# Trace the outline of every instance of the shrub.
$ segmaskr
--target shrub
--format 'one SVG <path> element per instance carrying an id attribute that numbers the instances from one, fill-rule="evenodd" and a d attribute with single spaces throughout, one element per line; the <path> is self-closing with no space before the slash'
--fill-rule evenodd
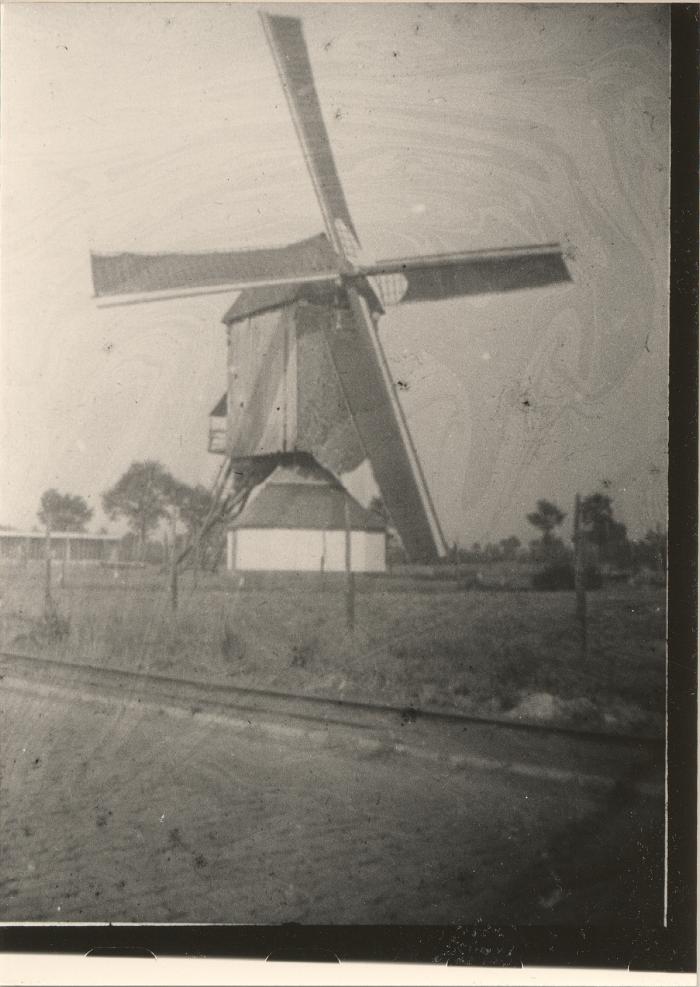
<path id="1" fill-rule="evenodd" d="M 223 657 L 228 660 L 241 660 L 245 655 L 245 644 L 238 634 L 234 632 L 227 622 L 224 627 L 221 643 L 221 653 Z"/>
<path id="2" fill-rule="evenodd" d="M 532 585 L 534 589 L 548 591 L 574 590 L 575 586 L 575 573 L 574 566 L 568 562 L 557 562 L 545 567 L 532 577 Z M 601 589 L 602 583 L 601 573 L 596 566 L 587 566 L 584 572 L 584 587 L 588 590 Z"/>
<path id="3" fill-rule="evenodd" d="M 520 645 L 510 649 L 505 649 L 498 657 L 491 668 L 490 687 L 493 696 L 498 699 L 501 709 L 506 711 L 516 706 L 523 691 L 543 690 L 549 685 L 549 673 L 539 654 L 526 646 Z"/>
<path id="4" fill-rule="evenodd" d="M 290 664 L 294 667 L 299 667 L 303 668 L 307 666 L 308 662 L 316 656 L 319 646 L 317 637 L 303 635 L 298 637 L 293 641 L 291 649 L 292 655 Z"/>
<path id="5" fill-rule="evenodd" d="M 53 602 L 45 608 L 47 609 L 39 622 L 37 630 L 43 639 L 49 644 L 56 644 L 60 641 L 63 641 L 70 633 L 70 618 L 62 615 L 58 610 L 57 605 Z"/>
<path id="6" fill-rule="evenodd" d="M 70 634 L 70 618 L 62 616 L 53 600 L 46 605 L 43 615 L 38 618 L 26 618 L 27 630 L 13 637 L 12 642 L 12 647 L 29 647 L 33 649 L 38 649 L 46 646 L 62 643 Z"/>

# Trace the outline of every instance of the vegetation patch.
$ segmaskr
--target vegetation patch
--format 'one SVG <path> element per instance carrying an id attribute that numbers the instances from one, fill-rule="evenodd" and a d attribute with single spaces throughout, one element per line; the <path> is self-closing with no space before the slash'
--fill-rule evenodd
<path id="1" fill-rule="evenodd" d="M 565 561 L 550 564 L 532 576 L 532 585 L 534 589 L 548 591 L 572 591 L 575 587 L 576 577 L 573 563 Z M 588 565 L 583 569 L 582 578 L 583 587 L 587 590 L 599 590 L 603 584 L 602 576 L 599 568 L 593 565 Z"/>
<path id="2" fill-rule="evenodd" d="M 317 656 L 319 649 L 319 642 L 317 637 L 313 634 L 301 632 L 296 635 L 291 643 L 291 666 L 297 668 L 306 668 L 313 659 Z"/>
<path id="3" fill-rule="evenodd" d="M 17 623 L 4 623 L 2 646 L 64 659 L 185 678 L 390 703 L 405 708 L 425 706 L 481 714 L 515 712 L 532 696 L 547 694 L 556 697 L 556 721 L 600 723 L 607 715 L 609 728 L 623 730 L 634 721 L 637 729 L 662 729 L 664 712 L 665 662 L 665 593 L 655 586 L 608 585 L 588 597 L 588 654 L 582 656 L 573 592 L 436 592 L 428 595 L 405 586 L 400 594 L 382 590 L 380 581 L 356 595 L 354 631 L 345 628 L 345 601 L 342 588 L 317 594 L 301 588 L 240 589 L 231 577 L 200 573 L 196 586 L 191 572 L 181 579 L 179 609 L 173 613 L 165 580 L 152 568 L 126 570 L 119 587 L 98 567 L 75 568 L 65 587 L 55 588 L 56 608 L 63 622 L 41 632 L 44 603 L 42 566 L 0 570 L 6 614 L 21 612 L 34 632 L 21 644 L 16 642 Z"/>

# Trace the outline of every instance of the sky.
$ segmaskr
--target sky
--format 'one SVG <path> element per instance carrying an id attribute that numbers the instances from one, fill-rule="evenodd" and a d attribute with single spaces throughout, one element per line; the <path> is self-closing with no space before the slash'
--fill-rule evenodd
<path id="1" fill-rule="evenodd" d="M 364 251 L 375 258 L 561 241 L 573 282 L 544 289 L 392 308 L 382 319 L 380 333 L 392 370 L 403 383 L 401 399 L 447 538 L 463 545 L 537 534 L 524 519 L 539 497 L 555 501 L 570 517 L 575 494 L 605 490 L 634 538 L 666 519 L 668 340 L 669 35 L 666 8 L 650 5 L 284 4 L 285 12 L 301 17 L 337 167 Z M 322 222 L 261 24 L 253 4 L 6 4 L 2 9 L 2 140 L 0 525 L 35 525 L 39 498 L 48 487 L 83 495 L 95 510 L 94 529 L 105 523 L 99 496 L 136 460 L 155 458 L 186 482 L 211 483 L 220 459 L 207 453 L 208 413 L 225 389 L 225 338 L 221 318 L 236 296 L 219 295 L 123 308 L 98 309 L 92 297 L 89 252 L 228 249 L 285 244 L 322 231 Z M 347 481 L 361 500 L 373 493 L 366 472 Z"/>

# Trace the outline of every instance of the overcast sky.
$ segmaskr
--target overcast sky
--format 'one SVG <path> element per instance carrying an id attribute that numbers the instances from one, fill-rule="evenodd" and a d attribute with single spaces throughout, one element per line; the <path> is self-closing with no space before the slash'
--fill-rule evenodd
<path id="1" fill-rule="evenodd" d="M 523 518 L 541 496 L 570 511 L 575 492 L 590 493 L 607 480 L 619 514 L 635 536 L 665 518 L 668 300 L 669 50 L 666 8 L 646 5 L 288 5 L 286 10 L 302 17 L 324 114 L 349 205 L 365 251 L 378 257 L 562 241 L 574 284 L 524 292 L 392 309 L 382 322 L 381 335 L 395 375 L 410 386 L 400 394 L 447 535 L 463 543 L 534 534 Z M 222 249 L 286 243 L 321 231 L 322 223 L 255 5 L 185 4 L 14 4 L 3 7 L 2 96 L 2 524 L 33 525 L 40 494 L 49 486 L 84 495 L 96 510 L 95 527 L 102 523 L 100 495 L 135 459 L 156 458 L 188 482 L 210 482 L 219 460 L 206 452 L 208 413 L 225 388 L 223 315 L 233 299 L 223 295 L 120 309 L 97 310 L 92 297 L 88 251 Z"/>

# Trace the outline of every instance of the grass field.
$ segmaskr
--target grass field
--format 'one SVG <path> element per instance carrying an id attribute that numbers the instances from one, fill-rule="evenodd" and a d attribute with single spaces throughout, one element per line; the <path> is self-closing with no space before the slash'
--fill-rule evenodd
<path id="1" fill-rule="evenodd" d="M 1 648 L 160 674 L 227 683 L 488 714 L 494 713 L 625 730 L 640 729 L 662 731 L 665 677 L 665 594 L 662 588 L 619 585 L 588 593 L 588 655 L 582 658 L 571 593 L 524 592 L 526 577 L 504 589 L 499 576 L 490 589 L 464 587 L 465 583 L 441 581 L 410 574 L 357 580 L 355 631 L 346 630 L 343 581 L 243 584 L 227 575 L 200 574 L 196 587 L 191 572 L 181 576 L 178 611 L 171 610 L 166 574 L 155 569 L 67 568 L 65 585 L 60 585 L 60 565 L 54 572 L 53 594 L 60 620 L 44 621 L 44 567 L 0 568 Z"/>

